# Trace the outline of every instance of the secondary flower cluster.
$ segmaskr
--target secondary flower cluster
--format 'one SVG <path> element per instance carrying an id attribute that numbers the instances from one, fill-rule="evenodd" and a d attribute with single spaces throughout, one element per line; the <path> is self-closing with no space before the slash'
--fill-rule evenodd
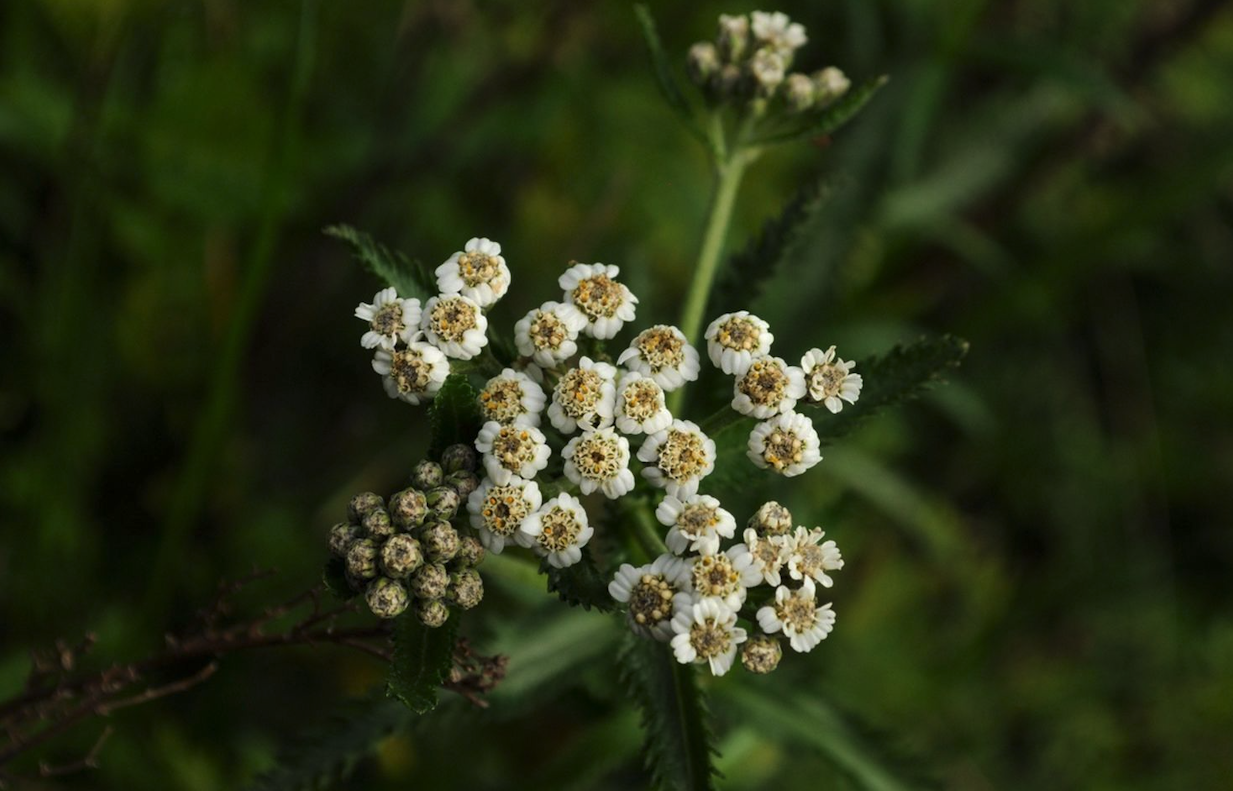
<path id="1" fill-rule="evenodd" d="M 778 99 L 792 111 L 799 112 L 824 108 L 846 93 L 851 83 L 839 68 L 829 67 L 811 74 L 790 71 L 796 52 L 808 41 L 804 27 L 781 12 L 756 12 L 749 15 L 720 15 L 718 36 L 714 42 L 697 42 L 689 51 L 687 66 L 691 78 L 714 101 L 763 101 Z"/>
<path id="2" fill-rule="evenodd" d="M 479 542 L 463 528 L 450 523 L 459 513 L 460 503 L 478 488 L 476 453 L 467 444 L 447 447 L 439 462 L 424 460 L 415 466 L 410 486 L 390 496 L 388 502 L 378 494 L 367 492 L 355 495 L 348 504 L 349 520 L 332 526 L 329 536 L 330 553 L 341 561 L 347 583 L 355 592 L 362 592 L 372 613 L 384 619 L 398 617 L 411 606 L 418 620 L 431 627 L 439 627 L 449 618 L 449 604 L 465 610 L 474 607 L 483 599 L 483 581 L 475 568 L 483 561 L 485 551 Z"/>
<path id="3" fill-rule="evenodd" d="M 770 673 L 782 658 L 781 636 L 794 651 L 809 652 L 832 631 L 835 616 L 831 605 L 817 602 L 817 586 L 829 587 L 834 583 L 828 573 L 844 565 L 835 541 L 825 541 L 820 529 L 795 528 L 789 511 L 774 501 L 765 503 L 749 521 L 739 542 L 721 551 L 722 542 L 736 537 L 736 519 L 713 497 L 696 494 L 682 499 L 668 495 L 656 510 L 656 519 L 668 529 L 666 540 L 670 552 L 643 566 L 621 565 L 609 586 L 611 596 L 626 607 L 629 626 L 640 636 L 669 642 L 679 663 L 706 663 L 714 675 L 724 675 L 731 667 L 739 649 L 743 666 L 754 673 Z M 745 622 L 756 623 L 760 633 L 751 636 Z"/>

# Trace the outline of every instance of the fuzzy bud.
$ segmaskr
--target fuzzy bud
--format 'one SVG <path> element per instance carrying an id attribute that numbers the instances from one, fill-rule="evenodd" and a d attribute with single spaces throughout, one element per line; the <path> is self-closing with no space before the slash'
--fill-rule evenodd
<path id="1" fill-rule="evenodd" d="M 397 527 L 403 530 L 409 530 L 419 526 L 423 523 L 429 512 L 426 496 L 419 490 L 412 488 L 407 488 L 391 496 L 388 509 L 392 520 Z"/>
<path id="2" fill-rule="evenodd" d="M 445 604 L 439 600 L 417 600 L 413 606 L 413 610 L 418 620 L 426 626 L 433 628 L 437 628 L 443 625 L 449 618 L 449 611 Z"/>
<path id="3" fill-rule="evenodd" d="M 444 563 L 454 558 L 458 553 L 460 546 L 459 534 L 449 522 L 441 521 L 425 527 L 420 536 L 420 540 L 424 553 L 428 559 L 434 562 Z"/>
<path id="4" fill-rule="evenodd" d="M 714 44 L 707 42 L 701 42 L 693 44 L 688 52 L 687 71 L 692 81 L 699 86 L 704 86 L 708 84 L 721 65 L 717 48 Z"/>
<path id="5" fill-rule="evenodd" d="M 842 96 L 849 90 L 851 83 L 848 77 L 839 69 L 835 67 L 828 67 L 814 74 L 812 78 L 815 88 L 818 104 L 826 104 L 832 102 Z"/>
<path id="6" fill-rule="evenodd" d="M 442 452 L 441 464 L 446 474 L 462 471 L 475 472 L 478 467 L 478 457 L 474 448 L 466 444 L 456 444 L 448 447 Z"/>
<path id="7" fill-rule="evenodd" d="M 731 63 L 740 60 L 749 45 L 750 33 L 750 25 L 748 17 L 743 15 L 737 16 L 721 14 L 719 18 L 719 30 L 717 38 L 717 49 L 719 54 L 726 62 Z"/>
<path id="8" fill-rule="evenodd" d="M 482 544 L 474 536 L 465 536 L 459 539 L 459 549 L 454 559 L 457 564 L 464 567 L 473 567 L 478 565 L 483 562 L 486 552 Z"/>
<path id="9" fill-rule="evenodd" d="M 431 516 L 439 520 L 448 521 L 456 515 L 461 503 L 461 499 L 458 493 L 454 488 L 446 486 L 438 486 L 427 493 L 427 504 Z"/>
<path id="10" fill-rule="evenodd" d="M 372 511 L 363 517 L 362 526 L 367 536 L 379 542 L 392 536 L 395 532 L 393 524 L 389 514 L 385 509 L 381 508 Z"/>
<path id="11" fill-rule="evenodd" d="M 409 587 L 412 593 L 419 599 L 439 599 L 445 594 L 449 583 L 449 576 L 444 566 L 436 563 L 426 563 L 412 575 Z"/>
<path id="12" fill-rule="evenodd" d="M 447 598 L 464 610 L 468 610 L 478 605 L 482 600 L 484 593 L 484 588 L 482 580 L 478 572 L 473 569 L 468 569 L 451 574 L 449 587 L 447 591 Z"/>
<path id="13" fill-rule="evenodd" d="M 406 589 L 399 583 L 391 579 L 382 577 L 373 581 L 368 587 L 365 594 L 366 601 L 373 614 L 382 619 L 389 619 L 394 618 L 403 613 L 408 607 L 409 599 Z"/>
<path id="14" fill-rule="evenodd" d="M 377 542 L 370 538 L 354 540 L 345 557 L 346 572 L 348 579 L 353 582 L 365 582 L 377 576 L 377 564 L 379 552 Z"/>
<path id="15" fill-rule="evenodd" d="M 473 472 L 461 470 L 450 473 L 446 478 L 446 484 L 454 489 L 458 494 L 461 500 L 464 501 L 480 486 L 480 478 Z"/>
<path id="16" fill-rule="evenodd" d="M 722 67 L 713 78 L 713 89 L 720 98 L 734 98 L 742 96 L 746 91 L 746 82 L 743 72 L 739 67 L 730 64 Z"/>
<path id="17" fill-rule="evenodd" d="M 781 93 L 789 108 L 795 112 L 802 112 L 809 109 L 813 104 L 815 97 L 815 83 L 809 76 L 798 73 L 788 75 L 781 87 Z"/>
<path id="18" fill-rule="evenodd" d="M 380 567 L 383 574 L 395 579 L 405 579 L 420 567 L 425 562 L 419 541 L 407 534 L 397 534 L 389 539 L 381 549 L 380 560 Z"/>
<path id="19" fill-rule="evenodd" d="M 412 473 L 411 480 L 414 486 L 419 489 L 425 491 L 441 485 L 444 477 L 444 472 L 439 464 L 428 460 L 423 460 L 416 465 Z"/>
<path id="20" fill-rule="evenodd" d="M 748 671 L 758 674 L 767 674 L 775 670 L 781 660 L 783 651 L 779 640 L 766 635 L 755 635 L 742 645 L 740 656 L 742 664 Z"/>
<path id="21" fill-rule="evenodd" d="M 348 509 L 350 520 L 354 523 L 360 523 L 364 516 L 372 511 L 384 507 L 384 501 L 382 497 L 372 492 L 365 492 L 353 496 L 349 502 Z"/>
<path id="22" fill-rule="evenodd" d="M 750 72 L 755 81 L 759 95 L 764 96 L 772 95 L 785 78 L 786 65 L 783 55 L 769 48 L 764 48 L 755 52 L 749 63 Z"/>
<path id="23" fill-rule="evenodd" d="M 768 501 L 761 506 L 747 524 L 748 527 L 754 529 L 759 535 L 764 537 L 769 536 L 786 535 L 793 529 L 793 518 L 789 510 L 775 501 Z"/>
<path id="24" fill-rule="evenodd" d="M 331 554 L 337 557 L 345 557 L 352 543 L 360 537 L 362 531 L 358 526 L 347 523 L 337 523 L 331 529 L 329 535 L 329 547 Z"/>

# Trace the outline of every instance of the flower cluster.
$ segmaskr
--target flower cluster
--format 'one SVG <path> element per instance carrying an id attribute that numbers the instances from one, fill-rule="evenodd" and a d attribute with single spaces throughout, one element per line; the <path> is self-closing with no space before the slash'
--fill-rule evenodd
<path id="1" fill-rule="evenodd" d="M 483 582 L 476 568 L 483 560 L 485 551 L 481 543 L 457 522 L 461 502 L 477 490 L 476 454 L 467 444 L 447 447 L 439 461 L 424 460 L 415 466 L 410 486 L 386 498 L 370 491 L 353 496 L 348 507 L 348 521 L 335 524 L 329 532 L 329 551 L 341 564 L 347 586 L 364 594 L 369 609 L 381 619 L 395 618 L 411 607 L 419 620 L 429 627 L 439 627 L 449 618 L 449 604 L 464 610 L 477 606 L 484 596 Z"/>
<path id="2" fill-rule="evenodd" d="M 828 67 L 811 74 L 790 71 L 797 52 L 807 41 L 805 29 L 782 12 L 756 12 L 749 15 L 720 15 L 718 33 L 714 42 L 698 42 L 689 49 L 687 65 L 691 79 L 714 101 L 778 101 L 795 113 L 823 109 L 847 92 L 851 82 L 838 68 Z"/>

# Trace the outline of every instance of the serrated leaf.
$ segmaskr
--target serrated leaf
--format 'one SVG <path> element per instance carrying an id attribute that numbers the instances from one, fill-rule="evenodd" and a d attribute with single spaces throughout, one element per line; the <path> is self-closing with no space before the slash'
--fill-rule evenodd
<path id="1" fill-rule="evenodd" d="M 437 691 L 448 678 L 452 666 L 457 630 L 457 617 L 452 617 L 442 626 L 435 628 L 426 627 L 410 612 L 395 620 L 392 636 L 394 649 L 387 685 L 388 695 L 401 701 L 414 712 L 422 714 L 432 710 L 437 704 Z"/>
<path id="2" fill-rule="evenodd" d="M 642 721 L 645 741 L 644 754 L 654 787 L 666 791 L 706 791 L 713 788 L 714 769 L 711 758 L 714 751 L 708 711 L 693 666 L 677 663 L 666 644 L 627 634 L 619 659 L 622 677 L 643 712 Z"/>
<path id="3" fill-rule="evenodd" d="M 387 285 L 394 288 L 400 297 L 427 300 L 434 292 L 434 285 L 424 269 L 418 262 L 413 262 L 400 252 L 392 250 L 377 242 L 370 236 L 348 225 L 328 226 L 324 231 L 326 235 L 344 242 L 351 246 L 355 258 Z"/>
<path id="4" fill-rule="evenodd" d="M 638 4 L 634 7 L 648 51 L 651 63 L 661 94 L 667 103 L 685 123 L 692 133 L 705 140 L 694 121 L 694 112 L 681 90 L 670 61 L 665 52 L 653 17 L 646 5 Z"/>
<path id="5" fill-rule="evenodd" d="M 473 444 L 482 424 L 478 403 L 478 395 L 465 376 L 454 372 L 445 381 L 433 400 L 430 411 L 431 439 L 429 452 L 432 458 L 438 458 L 446 447 L 456 443 Z"/>
<path id="6" fill-rule="evenodd" d="M 333 557 L 328 560 L 323 569 L 322 580 L 328 591 L 341 600 L 346 601 L 355 597 L 357 593 L 347 581 L 345 571 L 345 561 L 341 558 Z"/>
<path id="7" fill-rule="evenodd" d="M 561 600 L 572 606 L 579 606 L 586 610 L 595 609 L 605 613 L 615 608 L 615 603 L 608 592 L 608 579 L 600 573 L 589 554 L 584 553 L 582 559 L 577 563 L 566 568 L 555 568 L 543 560 L 540 567 L 540 573 L 546 575 L 548 590 L 556 593 Z"/>
<path id="8" fill-rule="evenodd" d="M 832 134 L 858 114 L 889 79 L 884 75 L 867 81 L 854 90 L 847 93 L 833 104 L 819 112 L 806 115 L 803 120 L 784 130 L 771 133 L 756 140 L 755 145 L 764 145 L 781 143 L 808 138 L 813 138 Z"/>

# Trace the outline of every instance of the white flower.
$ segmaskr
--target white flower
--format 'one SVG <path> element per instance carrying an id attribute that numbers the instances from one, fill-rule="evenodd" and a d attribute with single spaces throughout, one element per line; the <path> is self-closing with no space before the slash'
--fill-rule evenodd
<path id="1" fill-rule="evenodd" d="M 771 13 L 756 11 L 751 14 L 751 27 L 756 40 L 789 56 L 807 42 L 806 31 L 801 24 L 792 22 L 788 16 L 780 11 Z"/>
<path id="2" fill-rule="evenodd" d="M 633 489 L 635 482 L 633 474 L 629 469 L 630 452 L 629 441 L 610 428 L 589 430 L 572 439 L 563 449 L 564 473 L 569 480 L 579 485 L 583 495 L 589 495 L 599 488 L 608 499 L 617 499 Z"/>
<path id="3" fill-rule="evenodd" d="M 743 538 L 755 565 L 762 577 L 762 581 L 769 585 L 778 586 L 781 581 L 781 571 L 788 558 L 787 537 L 774 535 L 766 536 L 759 535 L 758 531 L 751 527 L 744 531 Z"/>
<path id="4" fill-rule="evenodd" d="M 690 567 L 690 577 L 695 600 L 715 598 L 723 601 L 734 610 L 738 610 L 747 597 L 747 589 L 761 583 L 763 576 L 745 544 L 737 544 L 722 553 L 695 556 Z"/>
<path id="5" fill-rule="evenodd" d="M 785 586 L 777 587 L 774 604 L 761 607 L 757 613 L 757 620 L 763 631 L 769 634 L 781 631 L 788 637 L 791 647 L 798 652 L 809 652 L 832 631 L 836 619 L 831 603 L 818 607 L 815 597 L 816 590 L 812 580 L 806 579 L 801 587 L 795 591 Z"/>
<path id="6" fill-rule="evenodd" d="M 554 301 L 548 301 L 519 320 L 515 326 L 515 343 L 520 354 L 533 360 L 537 365 L 550 368 L 572 357 L 578 351 L 576 342 L 580 332 L 586 325 L 586 318 L 578 310 Z"/>
<path id="7" fill-rule="evenodd" d="M 487 320 L 478 304 L 463 295 L 443 295 L 430 298 L 424 308 L 421 326 L 429 341 L 449 357 L 464 360 L 471 359 L 479 354 L 488 341 L 486 334 Z"/>
<path id="8" fill-rule="evenodd" d="M 614 601 L 627 605 L 627 617 L 632 630 L 638 635 L 666 642 L 673 635 L 671 621 L 676 615 L 691 610 L 692 598 L 689 592 L 689 579 L 688 570 L 680 559 L 668 554 L 658 556 L 653 563 L 637 567 L 623 563 L 607 588 Z"/>
<path id="9" fill-rule="evenodd" d="M 629 370 L 651 377 L 664 391 L 669 392 L 697 379 L 700 371 L 699 357 L 696 349 L 688 343 L 683 333 L 677 328 L 666 325 L 657 325 L 643 331 L 634 338 L 630 345 L 617 359 L 617 365 L 625 365 Z"/>
<path id="10" fill-rule="evenodd" d="M 463 251 L 457 252 L 435 270 L 438 286 L 443 295 L 461 294 L 484 308 L 492 306 L 508 291 L 511 277 L 499 244 L 486 238 L 473 238 L 466 243 Z"/>
<path id="11" fill-rule="evenodd" d="M 768 47 L 757 50 L 749 61 L 749 69 L 755 80 L 760 95 L 770 97 L 784 80 L 787 66 L 787 58 L 779 51 Z"/>
<path id="12" fill-rule="evenodd" d="M 786 539 L 787 556 L 786 561 L 790 575 L 794 580 L 811 579 L 827 588 L 833 586 L 833 579 L 825 572 L 842 569 L 844 564 L 839 549 L 833 540 L 822 541 L 825 534 L 820 528 L 810 530 L 802 526 Z"/>
<path id="13" fill-rule="evenodd" d="M 793 519 L 789 510 L 776 501 L 769 501 L 762 504 L 751 518 L 747 521 L 747 528 L 753 528 L 759 536 L 781 536 L 789 533 L 792 529 Z"/>
<path id="14" fill-rule="evenodd" d="M 525 519 L 517 536 L 519 543 L 534 550 L 546 558 L 549 564 L 557 568 L 563 568 L 577 563 L 581 558 L 581 549 L 587 544 L 594 532 L 588 521 L 586 513 L 579 500 L 566 493 L 562 493 L 546 502 L 540 509 Z"/>
<path id="15" fill-rule="evenodd" d="M 688 610 L 676 614 L 672 621 L 672 629 L 675 635 L 670 642 L 676 659 L 683 664 L 707 662 L 714 676 L 722 676 L 730 669 L 736 655 L 738 645 L 746 640 L 746 631 L 737 625 L 737 614 L 720 600 L 706 599 L 696 603 Z"/>
<path id="16" fill-rule="evenodd" d="M 672 423 L 672 417 L 666 406 L 664 390 L 654 380 L 639 373 L 627 373 L 622 375 L 616 388 L 615 407 L 615 422 L 617 429 L 626 434 L 652 434 L 666 429 Z"/>
<path id="17" fill-rule="evenodd" d="M 361 344 L 365 349 L 380 348 L 391 351 L 395 348 L 399 340 L 410 342 L 417 331 L 421 318 L 421 305 L 418 299 L 411 298 L 403 299 L 398 297 L 395 289 L 391 287 L 381 290 L 376 294 L 372 303 L 362 303 L 355 309 L 355 316 L 369 323 L 369 330 L 364 333 L 361 339 Z"/>
<path id="18" fill-rule="evenodd" d="M 655 514 L 660 523 L 670 528 L 664 540 L 669 548 L 679 555 L 689 551 L 695 551 L 707 555 L 716 554 L 719 550 L 721 538 L 733 538 L 736 526 L 734 517 L 720 506 L 720 502 L 712 496 L 695 494 L 681 499 L 667 494 L 657 508 Z"/>
<path id="19" fill-rule="evenodd" d="M 625 323 L 634 319 L 638 300 L 627 287 L 615 280 L 619 273 L 619 267 L 597 264 L 574 264 L 559 278 L 558 283 L 565 293 L 566 304 L 582 315 L 586 322 L 584 330 L 587 334 L 599 339 L 608 339 L 614 337 Z"/>
<path id="20" fill-rule="evenodd" d="M 689 421 L 674 420 L 668 428 L 647 437 L 638 452 L 638 458 L 647 465 L 643 470 L 643 476 L 654 486 L 666 489 L 668 494 L 678 498 L 685 498 L 697 492 L 699 482 L 713 470 L 716 453 L 715 442 L 702 433 L 697 425 Z"/>
<path id="21" fill-rule="evenodd" d="M 477 531 L 483 547 L 496 554 L 500 554 L 508 542 L 514 540 L 520 527 L 525 519 L 542 506 L 542 495 L 535 481 L 527 481 L 517 476 L 511 476 L 503 486 L 488 478 L 468 497 L 467 504 L 471 524 Z"/>
<path id="22" fill-rule="evenodd" d="M 855 361 L 845 361 L 836 357 L 836 347 L 832 345 L 826 352 L 814 348 L 803 356 L 801 364 L 805 377 L 809 399 L 816 403 L 823 403 L 831 413 L 839 413 L 843 406 L 843 400 L 853 404 L 858 400 L 863 384 L 862 375 L 851 372 L 855 365 Z"/>
<path id="23" fill-rule="evenodd" d="M 801 369 L 787 365 L 781 358 L 768 356 L 755 359 L 747 370 L 735 380 L 732 407 L 740 413 L 762 419 L 793 410 L 798 400 L 806 395 L 805 377 Z"/>
<path id="24" fill-rule="evenodd" d="M 839 69 L 832 66 L 815 73 L 811 79 L 817 95 L 817 100 L 821 103 L 829 103 L 846 93 L 851 85 L 850 79 Z"/>
<path id="25" fill-rule="evenodd" d="M 572 433 L 580 426 L 585 429 L 598 429 L 612 425 L 614 417 L 616 368 L 609 364 L 601 362 L 597 363 L 586 357 L 582 357 L 577 367 L 569 370 L 560 379 L 554 389 L 551 403 L 548 408 L 548 416 L 553 426 L 563 433 Z"/>
<path id="26" fill-rule="evenodd" d="M 542 432 L 533 426 L 504 426 L 493 420 L 483 425 L 476 440 L 476 449 L 483 454 L 484 467 L 489 477 L 498 484 L 507 484 L 514 475 L 529 480 L 546 466 L 551 451 Z"/>
<path id="27" fill-rule="evenodd" d="M 739 61 L 749 44 L 749 20 L 747 16 L 720 14 L 719 19 L 718 48 L 724 59 L 730 62 Z"/>
<path id="28" fill-rule="evenodd" d="M 479 394 L 479 405 L 486 420 L 495 421 L 504 425 L 526 425 L 539 427 L 540 421 L 540 412 L 544 409 L 546 397 L 541 386 L 525 373 L 507 367 L 497 376 L 489 380 Z"/>
<path id="29" fill-rule="evenodd" d="M 801 474 L 821 461 L 819 437 L 810 420 L 799 413 L 787 412 L 758 424 L 752 431 L 748 443 L 747 456 L 759 467 L 772 470 L 787 477 L 793 477 Z"/>
<path id="30" fill-rule="evenodd" d="M 727 374 L 743 374 L 749 367 L 753 360 L 769 353 L 773 339 L 768 323 L 746 311 L 723 314 L 709 325 L 705 334 L 708 344 L 708 356 L 713 364 Z"/>
<path id="31" fill-rule="evenodd" d="M 373 370 L 384 377 L 383 382 L 386 393 L 392 398 L 398 398 L 414 405 L 433 398 L 449 374 L 449 362 L 437 347 L 418 341 L 410 341 L 406 347 L 390 351 L 379 349 L 375 354 L 372 363 Z"/>

